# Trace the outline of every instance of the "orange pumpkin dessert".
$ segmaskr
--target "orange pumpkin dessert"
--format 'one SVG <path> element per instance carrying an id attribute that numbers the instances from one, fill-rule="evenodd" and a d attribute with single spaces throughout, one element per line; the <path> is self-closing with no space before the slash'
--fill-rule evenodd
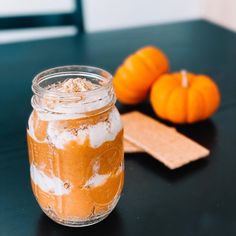
<path id="1" fill-rule="evenodd" d="M 115 99 L 112 86 L 110 74 L 98 68 L 79 66 L 55 68 L 41 73 L 34 79 L 32 88 L 35 94 L 32 99 L 33 111 L 29 119 L 27 134 L 32 189 L 41 208 L 50 218 L 59 223 L 70 226 L 83 226 L 93 224 L 105 218 L 113 209 L 117 203 L 123 187 L 124 173 L 123 128 L 118 111 L 114 105 Z"/>

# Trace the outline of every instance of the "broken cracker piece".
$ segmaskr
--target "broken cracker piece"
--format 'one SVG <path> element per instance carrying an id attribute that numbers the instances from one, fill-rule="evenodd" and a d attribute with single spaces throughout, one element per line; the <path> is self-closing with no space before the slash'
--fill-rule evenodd
<path id="1" fill-rule="evenodd" d="M 144 152 L 144 151 L 143 149 L 139 147 L 134 144 L 133 144 L 127 140 L 125 138 L 124 140 L 124 149 L 125 153 L 133 153 Z"/>
<path id="2" fill-rule="evenodd" d="M 167 126 L 155 120 L 150 117 L 139 112 L 131 112 L 126 114 L 122 115 L 122 118 L 124 126 L 124 138 L 133 144 L 141 148 L 148 153 L 158 160 L 171 169 L 175 169 L 180 167 L 188 163 L 199 159 L 205 157 L 210 153 L 208 149 L 205 148 L 199 144 L 176 131 L 175 129 Z"/>

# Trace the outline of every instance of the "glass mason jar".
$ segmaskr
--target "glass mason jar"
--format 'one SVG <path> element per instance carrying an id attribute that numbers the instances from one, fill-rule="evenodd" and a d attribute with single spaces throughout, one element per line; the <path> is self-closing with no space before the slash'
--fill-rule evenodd
<path id="1" fill-rule="evenodd" d="M 69 226 L 84 226 L 96 223 L 105 218 L 115 207 L 119 199 L 123 187 L 124 175 L 123 129 L 119 113 L 115 105 L 115 96 L 112 84 L 112 76 L 106 71 L 98 68 L 86 66 L 66 66 L 46 70 L 36 76 L 33 81 L 32 88 L 34 94 L 31 101 L 33 109 L 28 122 L 27 136 L 30 168 L 31 181 L 33 192 L 42 210 L 52 219 L 61 224 Z M 80 78 L 94 84 L 96 89 L 76 92 L 67 92 L 51 88 L 70 79 Z"/>

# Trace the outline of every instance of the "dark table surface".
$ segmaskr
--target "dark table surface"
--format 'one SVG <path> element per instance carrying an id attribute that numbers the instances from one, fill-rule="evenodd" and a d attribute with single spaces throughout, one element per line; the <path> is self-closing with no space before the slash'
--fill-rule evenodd
<path id="1" fill-rule="evenodd" d="M 0 99 L 1 110 L 0 121 L 0 185 L 1 189 L 0 200 L 0 236 L 5 236 L 77 235 L 182 235 L 236 235 L 236 122 L 236 37 L 234 33 L 204 21 L 187 22 L 125 30 L 80 35 L 66 38 L 43 40 L 5 45 L 0 45 L 0 82 L 1 86 Z M 25 130 L 28 116 L 31 110 L 30 101 L 31 94 L 30 87 L 33 76 L 44 69 L 60 65 L 83 64 L 102 67 L 112 72 L 129 53 L 146 44 L 153 44 L 164 50 L 170 59 L 172 72 L 183 68 L 198 73 L 204 73 L 212 76 L 218 84 L 222 94 L 222 103 L 218 112 L 209 120 L 197 124 L 177 126 L 178 130 L 210 149 L 211 153 L 208 159 L 195 162 L 173 172 L 146 154 L 130 154 L 125 156 L 126 162 L 126 174 L 124 190 L 118 206 L 108 218 L 99 224 L 85 228 L 69 228 L 56 224 L 44 215 L 38 206 L 31 191 L 27 150 L 25 139 Z M 154 117 L 150 105 L 146 102 L 136 107 L 127 107 L 117 104 L 121 112 L 137 109 Z"/>

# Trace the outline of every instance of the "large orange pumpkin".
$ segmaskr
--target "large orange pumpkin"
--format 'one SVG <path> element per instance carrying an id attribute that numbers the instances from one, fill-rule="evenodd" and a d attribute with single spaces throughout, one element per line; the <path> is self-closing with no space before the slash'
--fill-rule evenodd
<path id="1" fill-rule="evenodd" d="M 167 74 L 163 75 L 152 86 L 150 98 L 152 106 L 156 114 L 160 117 L 175 123 L 191 123 L 206 119 L 210 117 L 217 109 L 220 103 L 220 93 L 217 86 L 212 79 L 207 76 L 203 75 L 197 75 L 183 71 L 179 73 Z"/>
<path id="2" fill-rule="evenodd" d="M 136 104 L 144 100 L 151 86 L 156 79 L 162 74 L 167 72 L 169 67 L 169 63 L 167 58 L 163 52 L 159 49 L 153 46 L 147 46 L 140 49 L 126 58 L 121 66 L 117 70 L 114 76 L 113 84 L 115 89 L 116 95 L 119 101 L 125 104 Z"/>

